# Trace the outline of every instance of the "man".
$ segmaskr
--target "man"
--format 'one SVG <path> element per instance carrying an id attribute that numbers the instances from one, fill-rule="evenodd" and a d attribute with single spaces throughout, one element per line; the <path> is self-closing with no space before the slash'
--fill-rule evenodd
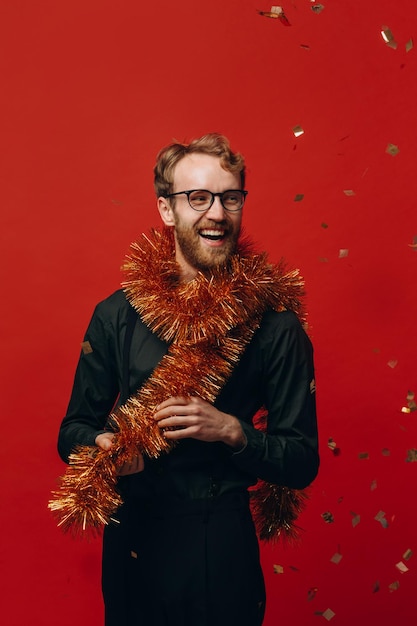
<path id="1" fill-rule="evenodd" d="M 95 457 L 108 464 L 90 477 L 79 490 L 82 497 L 94 485 L 89 497 L 105 499 L 112 472 L 117 472 L 117 491 L 124 503 L 105 526 L 103 553 L 103 588 L 107 626 L 259 626 L 264 619 L 265 593 L 257 539 L 249 507 L 248 488 L 259 480 L 296 489 L 306 488 L 317 475 L 318 461 L 312 347 L 296 315 L 290 309 L 298 309 L 299 283 L 295 273 L 284 275 L 239 239 L 245 197 L 245 166 L 242 156 L 231 151 L 227 138 L 213 133 L 186 144 L 172 144 L 159 153 L 155 170 L 157 205 L 165 228 L 134 244 L 127 262 L 125 287 L 97 306 L 86 335 L 69 406 L 59 433 L 59 452 L 65 461 L 77 446 L 97 446 L 84 459 Z M 253 417 L 262 408 L 268 412 L 266 433 L 254 427 Z M 78 488 L 84 477 L 78 476 L 74 489 Z"/>

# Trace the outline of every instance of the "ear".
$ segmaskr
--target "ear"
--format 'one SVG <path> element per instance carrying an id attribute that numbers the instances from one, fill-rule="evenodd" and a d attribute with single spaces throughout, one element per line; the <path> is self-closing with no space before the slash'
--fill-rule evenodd
<path id="1" fill-rule="evenodd" d="M 160 196 L 157 200 L 157 205 L 161 218 L 163 222 L 166 226 L 174 226 L 175 224 L 173 209 L 171 206 L 169 199 Z"/>

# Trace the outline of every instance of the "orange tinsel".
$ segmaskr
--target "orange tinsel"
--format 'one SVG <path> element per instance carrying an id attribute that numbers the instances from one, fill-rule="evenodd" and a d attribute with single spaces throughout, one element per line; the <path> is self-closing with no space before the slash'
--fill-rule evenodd
<path id="1" fill-rule="evenodd" d="M 172 233 L 165 231 L 152 231 L 151 236 L 133 244 L 124 266 L 126 277 L 124 285 L 127 298 L 150 329 L 169 345 L 169 349 L 143 387 L 111 414 L 110 421 L 116 434 L 110 451 L 84 446 L 78 447 L 69 458 L 69 465 L 58 490 L 54 492 L 48 507 L 57 515 L 61 527 L 66 530 L 97 529 L 108 523 L 122 502 L 117 486 L 117 470 L 139 450 L 148 457 L 155 458 L 171 449 L 173 444 L 164 438 L 153 418 L 155 407 L 170 395 L 196 395 L 210 402 L 214 401 L 259 325 L 263 313 L 268 309 L 282 310 L 291 309 L 301 315 L 300 297 L 303 283 L 296 270 L 285 273 L 283 267 L 269 264 L 265 254 L 253 254 L 247 246 L 242 246 L 226 266 L 214 269 L 208 274 L 199 273 L 193 281 L 180 283 L 174 256 Z M 259 531 L 263 539 L 291 529 L 303 498 L 291 490 L 274 486 L 264 487 L 275 496 L 275 509 L 271 499 L 258 490 L 255 520 L 269 528 L 268 532 Z M 274 518 L 270 511 L 281 511 Z M 268 521 L 263 514 L 262 509 L 267 511 Z"/>

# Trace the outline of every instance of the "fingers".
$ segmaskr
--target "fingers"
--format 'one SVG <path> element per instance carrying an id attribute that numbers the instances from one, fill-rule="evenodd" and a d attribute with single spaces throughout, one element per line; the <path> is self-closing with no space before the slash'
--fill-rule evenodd
<path id="1" fill-rule="evenodd" d="M 159 404 L 156 408 L 156 416 L 161 411 L 165 409 L 171 408 L 174 406 L 182 407 L 186 406 L 191 403 L 194 399 L 190 397 L 177 396 L 175 397 L 171 397 Z"/>
<path id="2" fill-rule="evenodd" d="M 141 472 L 144 468 L 144 460 L 142 455 L 138 453 L 138 456 L 132 457 L 132 459 L 122 465 L 119 469 L 117 473 L 120 476 L 124 476 Z"/>
<path id="3" fill-rule="evenodd" d="M 114 433 L 113 433 L 107 432 L 109 433 L 102 433 L 98 435 L 95 439 L 95 444 L 99 447 L 107 451 L 112 447 L 112 441 L 114 437 Z"/>

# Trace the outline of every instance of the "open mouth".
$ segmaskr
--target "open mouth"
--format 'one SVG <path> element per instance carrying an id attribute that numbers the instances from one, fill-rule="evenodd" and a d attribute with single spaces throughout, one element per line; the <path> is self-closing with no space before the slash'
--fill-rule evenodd
<path id="1" fill-rule="evenodd" d="M 223 239 L 225 235 L 225 231 L 223 230 L 207 229 L 203 229 L 199 231 L 199 235 L 205 239 L 212 241 L 219 241 Z"/>

